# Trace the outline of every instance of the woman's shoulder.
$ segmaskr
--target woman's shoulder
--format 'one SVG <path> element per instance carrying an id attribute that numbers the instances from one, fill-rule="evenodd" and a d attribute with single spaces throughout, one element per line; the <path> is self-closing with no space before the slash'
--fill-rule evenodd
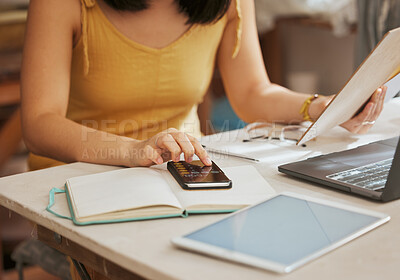
<path id="1" fill-rule="evenodd" d="M 231 0 L 231 2 L 227 12 L 227 15 L 228 21 L 236 21 L 242 12 L 243 9 L 248 9 L 248 8 L 253 6 L 254 4 L 254 0 Z"/>
<path id="2" fill-rule="evenodd" d="M 66 17 L 78 16 L 79 19 L 80 15 L 81 4 L 83 0 L 67 0 L 63 1 L 55 0 L 30 0 L 29 8 L 36 8 L 42 10 L 50 10 L 55 11 L 53 12 L 57 14 L 60 13 L 64 15 Z"/>
<path id="3" fill-rule="evenodd" d="M 36 18 L 41 20 L 45 20 L 49 23 L 58 25 L 59 24 L 69 25 L 70 29 L 71 27 L 75 38 L 76 34 L 80 35 L 81 25 L 81 0 L 67 0 L 63 1 L 55 0 L 30 0 L 29 9 L 29 13 L 31 18 Z"/>

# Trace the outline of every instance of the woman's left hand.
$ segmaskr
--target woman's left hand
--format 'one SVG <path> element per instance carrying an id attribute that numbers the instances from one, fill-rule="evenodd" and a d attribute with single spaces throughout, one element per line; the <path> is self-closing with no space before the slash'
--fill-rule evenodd
<path id="1" fill-rule="evenodd" d="M 341 124 L 342 127 L 353 133 L 359 134 L 363 134 L 367 132 L 374 124 L 376 120 L 379 116 L 383 108 L 384 101 L 387 88 L 386 86 L 382 86 L 375 91 L 368 102 L 364 108 L 361 112 L 351 119 Z"/>

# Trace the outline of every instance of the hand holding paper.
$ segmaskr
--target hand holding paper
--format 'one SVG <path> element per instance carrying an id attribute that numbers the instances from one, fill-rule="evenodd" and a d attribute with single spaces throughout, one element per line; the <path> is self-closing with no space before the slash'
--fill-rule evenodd
<path id="1" fill-rule="evenodd" d="M 342 123 L 346 129 L 359 133 L 365 132 L 368 128 L 358 128 L 360 123 L 369 126 L 375 121 L 381 110 L 385 93 L 383 89 L 381 94 L 376 89 L 395 77 L 399 70 L 400 62 L 400 53 L 397 48 L 400 44 L 400 27 L 388 32 L 376 47 L 359 67 L 340 92 L 334 96 L 332 100 L 315 122 L 309 128 L 298 143 L 300 145 Z M 359 108 L 363 106 L 368 100 L 370 100 L 362 112 L 353 118 Z M 371 93 L 375 91 L 375 94 L 371 97 Z"/>
<path id="2" fill-rule="evenodd" d="M 374 124 L 376 120 L 379 116 L 383 108 L 387 87 L 380 87 L 373 94 L 368 102 L 363 108 L 361 112 L 351 119 L 341 124 L 342 127 L 353 133 L 362 134 L 366 133 Z"/>

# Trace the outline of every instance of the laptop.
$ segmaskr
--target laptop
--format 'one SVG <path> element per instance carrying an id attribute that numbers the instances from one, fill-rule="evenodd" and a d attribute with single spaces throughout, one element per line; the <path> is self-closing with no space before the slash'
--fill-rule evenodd
<path id="1" fill-rule="evenodd" d="M 345 151 L 337 152 L 279 166 L 278 170 L 283 173 L 344 191 L 364 196 L 372 199 L 384 201 L 389 201 L 400 198 L 400 137 L 388 139 L 375 142 Z"/>

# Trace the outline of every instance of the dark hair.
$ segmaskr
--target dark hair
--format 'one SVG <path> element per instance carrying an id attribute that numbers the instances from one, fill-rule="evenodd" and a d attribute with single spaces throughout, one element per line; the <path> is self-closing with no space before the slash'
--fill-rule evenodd
<path id="1" fill-rule="evenodd" d="M 179 11 L 187 16 L 188 16 L 187 24 L 193 24 L 197 23 L 202 24 L 212 23 L 222 18 L 228 9 L 230 4 L 231 0 L 175 0 L 179 6 Z M 108 5 L 117 10 L 126 11 L 139 11 L 147 9 L 151 5 L 151 1 L 158 1 L 156 0 L 104 0 Z"/>

